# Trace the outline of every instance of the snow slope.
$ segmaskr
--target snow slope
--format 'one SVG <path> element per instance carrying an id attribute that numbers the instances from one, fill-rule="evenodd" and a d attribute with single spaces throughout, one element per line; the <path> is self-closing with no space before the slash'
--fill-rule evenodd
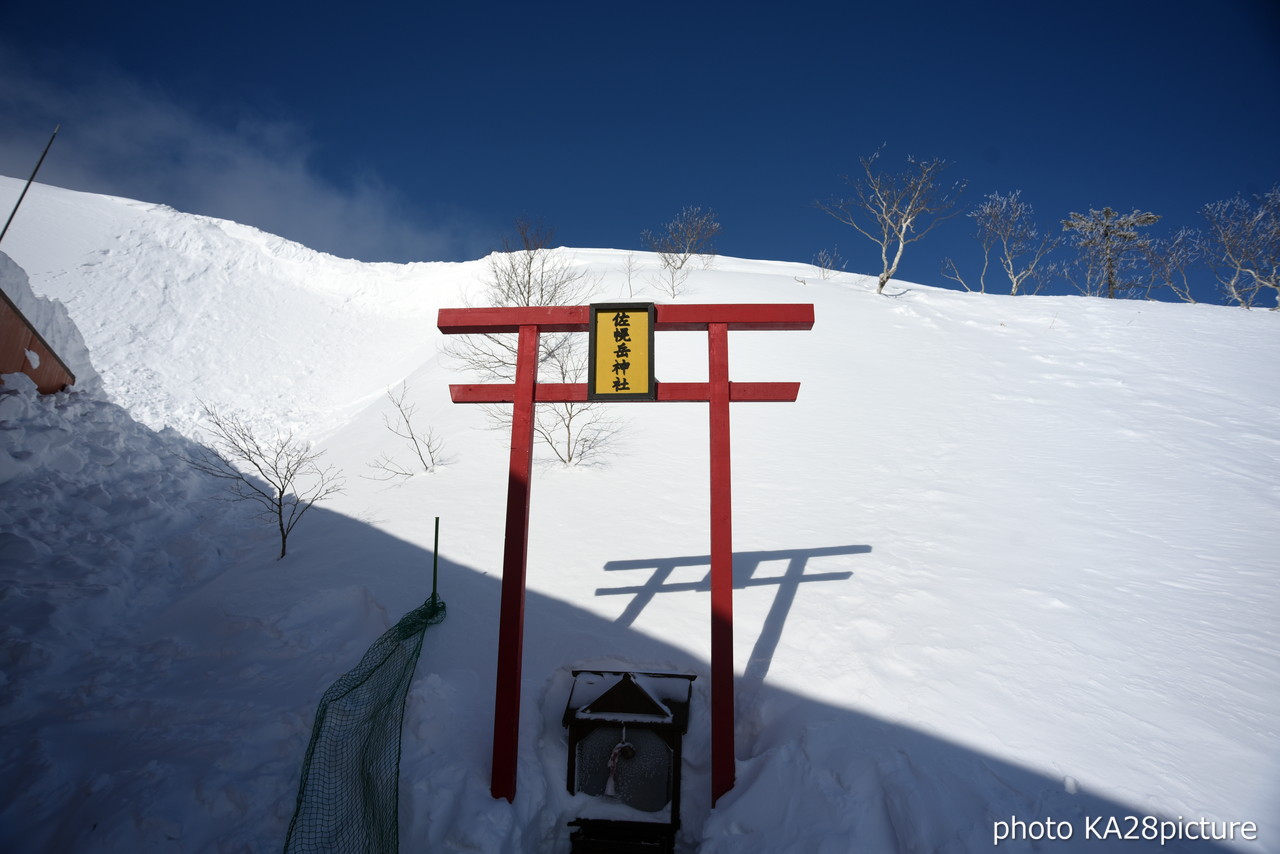
<path id="1" fill-rule="evenodd" d="M 568 469 L 541 463 L 533 487 L 519 789 L 514 805 L 487 795 L 507 441 L 477 408 L 450 404 L 446 384 L 466 379 L 441 352 L 434 312 L 474 296 L 486 263 L 371 265 L 329 257 L 248 228 L 140 203 L 36 186 L 3 245 L 40 294 L 62 301 L 86 341 L 103 388 L 39 399 L 17 379 L 0 394 L 0 436 L 14 461 L 0 518 L 4 588 L 4 797 L 0 833 L 24 851 L 240 851 L 282 844 L 316 700 L 380 632 L 429 593 L 431 517 L 442 516 L 441 583 L 450 618 L 429 630 L 407 709 L 401 788 L 401 839 L 427 851 L 567 851 L 567 822 L 582 808 L 564 790 L 564 734 L 559 724 L 573 667 L 675 668 L 699 674 L 685 753 L 682 843 L 688 851 L 978 851 L 991 849 L 997 822 L 1066 821 L 1072 840 L 1001 842 L 1008 851 L 1280 851 L 1280 568 L 1268 541 L 1280 514 L 1280 314 L 1207 306 L 962 294 L 900 282 L 878 297 L 865 276 L 822 278 L 805 265 L 723 258 L 691 274 L 682 302 L 814 302 L 814 330 L 731 334 L 732 379 L 802 381 L 796 404 L 736 404 L 733 411 L 738 786 L 712 810 L 707 793 L 708 607 L 706 411 L 700 404 L 616 405 L 627 427 L 607 462 Z M 348 491 L 304 520 L 278 563 L 269 531 L 236 506 L 206 501 L 210 488 L 175 460 L 199 432 L 200 400 L 246 413 L 260 429 L 291 428 L 315 439 L 348 474 Z M 405 454 L 383 425 L 386 387 L 401 382 L 444 442 L 448 465 L 396 487 L 359 477 L 380 453 Z M 1085 839 L 1087 821 L 1106 816 L 1257 823 L 1256 839 L 1216 843 Z M 654 298 L 654 259 L 642 252 L 629 289 L 625 251 L 561 250 L 599 279 L 599 299 Z M 659 335 L 657 377 L 673 382 L 705 378 L 705 340 L 696 333 Z M 617 539 L 610 501 L 623 483 L 635 500 L 629 537 Z M 17 195 L 19 182 L 0 179 L 0 207 Z"/>
<path id="2" fill-rule="evenodd" d="M 96 362 L 103 365 L 107 393 L 150 427 L 172 426 L 189 434 L 200 415 L 199 396 L 253 418 L 264 410 L 290 428 L 319 433 L 335 428 L 376 394 L 435 353 L 430 335 L 437 305 L 456 303 L 459 264 L 367 264 L 326 256 L 249 227 L 212 218 L 180 215 L 160 205 L 38 187 L 26 199 L 3 247 L 39 285 L 42 294 L 64 302 L 78 323 Z M 10 179 L 0 179 L 0 206 L 10 207 L 22 185 Z M 356 387 L 364 390 L 361 399 L 348 396 Z M 172 227 L 155 229 L 156 220 L 170 222 Z"/>

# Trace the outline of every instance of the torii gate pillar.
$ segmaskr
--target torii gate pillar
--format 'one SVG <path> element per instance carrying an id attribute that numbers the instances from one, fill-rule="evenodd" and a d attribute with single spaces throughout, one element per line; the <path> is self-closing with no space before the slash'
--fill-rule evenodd
<path id="1" fill-rule="evenodd" d="M 723 323 L 708 324 L 710 472 L 711 689 L 711 713 L 712 805 L 733 787 L 736 777 L 735 762 L 734 719 L 732 507 L 727 325 Z"/>
<path id="2" fill-rule="evenodd" d="M 513 403 L 513 412 L 500 616 L 491 787 L 493 797 L 513 801 L 516 791 L 525 590 L 531 481 L 534 407 L 537 402 L 587 402 L 588 384 L 539 384 L 536 379 L 539 332 L 588 331 L 590 306 L 440 309 L 437 327 L 445 334 L 518 333 L 515 383 L 449 386 L 455 403 Z M 701 401 L 709 403 L 710 465 L 712 805 L 734 786 L 735 776 L 734 717 L 732 512 L 729 403 L 743 401 L 795 401 L 800 386 L 797 382 L 731 383 L 728 374 L 728 331 L 733 330 L 811 330 L 815 317 L 812 304 L 725 305 L 654 305 L 655 331 L 706 331 L 708 335 L 708 383 L 658 383 L 653 398 L 659 401 Z"/>

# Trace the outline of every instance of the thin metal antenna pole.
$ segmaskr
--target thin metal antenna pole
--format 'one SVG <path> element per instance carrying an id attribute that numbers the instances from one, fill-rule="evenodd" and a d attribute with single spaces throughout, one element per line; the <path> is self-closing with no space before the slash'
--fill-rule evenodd
<path id="1" fill-rule="evenodd" d="M 0 241 L 2 241 L 4 236 L 7 232 L 26 194 L 34 180 L 60 128 L 60 123 L 55 128 L 38 161 L 31 175 L 23 189 L 17 201 L 2 230 L 0 230 Z"/>

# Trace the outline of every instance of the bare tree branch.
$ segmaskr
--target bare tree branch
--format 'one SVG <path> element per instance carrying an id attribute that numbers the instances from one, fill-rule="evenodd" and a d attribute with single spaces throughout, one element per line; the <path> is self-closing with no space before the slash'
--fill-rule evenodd
<path id="1" fill-rule="evenodd" d="M 395 417 L 384 413 L 383 418 L 384 425 L 392 434 L 405 441 L 417 460 L 418 466 L 404 466 L 388 453 L 382 454 L 368 466 L 378 471 L 381 475 L 366 475 L 372 479 L 385 481 L 397 478 L 410 478 L 419 472 L 430 473 L 442 462 L 443 442 L 429 426 L 425 432 L 419 431 L 413 422 L 417 411 L 416 404 L 407 404 L 407 384 L 403 383 L 398 391 L 389 389 L 386 396 L 396 411 Z"/>
<path id="2" fill-rule="evenodd" d="M 1034 212 L 1031 206 L 1021 200 L 1021 190 L 1003 195 L 997 192 L 988 194 L 980 204 L 966 215 L 976 223 L 975 236 L 982 247 L 983 259 L 977 290 L 987 292 L 986 275 L 990 268 L 992 250 L 997 252 L 997 262 L 1010 282 L 1010 295 L 1037 291 L 1052 268 L 1044 260 L 1061 242 L 1061 237 L 1040 234 L 1033 220 Z M 973 290 L 961 278 L 955 264 L 948 258 L 944 264 L 943 276 L 959 282 L 967 290 Z"/>
<path id="3" fill-rule="evenodd" d="M 664 262 L 651 280 L 651 284 L 658 290 L 674 299 L 682 293 L 690 271 L 685 266 L 675 266 Z"/>
<path id="4" fill-rule="evenodd" d="M 574 267 L 570 254 L 548 248 L 554 231 L 522 220 L 516 222 L 517 240 L 504 240 L 505 251 L 491 256 L 483 294 L 484 304 L 498 306 L 543 306 L 586 304 L 600 280 Z M 600 404 L 548 403 L 535 405 L 535 436 L 566 464 L 574 464 L 603 451 L 608 439 L 617 432 L 617 423 L 608 417 Z M 518 339 L 513 334 L 460 336 L 445 350 L 485 380 L 512 382 L 515 378 Z M 539 380 L 568 383 L 584 381 L 587 363 L 585 335 L 572 333 L 547 333 L 539 335 L 538 370 Z M 484 407 L 493 426 L 508 428 L 512 419 L 509 406 Z"/>
<path id="5" fill-rule="evenodd" d="M 714 239 L 723 231 L 715 210 L 704 209 L 699 206 L 686 206 L 670 221 L 664 224 L 657 233 L 647 230 L 641 233 L 646 248 L 659 254 L 664 266 L 680 269 L 693 257 L 699 255 L 714 255 Z"/>
<path id="6" fill-rule="evenodd" d="M 489 306 L 542 306 L 577 305 L 585 303 L 599 282 L 597 278 L 574 266 L 572 256 L 567 251 L 549 248 L 555 230 L 521 219 L 516 222 L 516 238 L 503 238 L 504 250 L 490 255 L 481 302 Z M 516 336 L 512 334 L 479 334 L 455 337 L 446 345 L 445 352 L 487 381 L 513 381 L 516 361 Z M 545 364 L 559 348 L 567 345 L 570 333 L 541 335 L 539 343 L 539 365 Z"/>
<path id="7" fill-rule="evenodd" d="M 1280 184 L 1263 194 L 1255 196 L 1252 204 L 1240 196 L 1206 205 L 1201 212 L 1210 226 L 1205 240 L 1206 258 L 1228 301 L 1247 307 L 1251 307 L 1263 287 L 1276 291 L 1276 308 L 1280 310 Z"/>
<path id="8" fill-rule="evenodd" d="M 645 246 L 658 254 L 663 274 L 656 283 L 659 288 L 674 298 L 678 296 L 688 275 L 686 265 L 693 257 L 702 257 L 704 266 L 709 267 L 715 255 L 714 238 L 723 231 L 715 211 L 695 206 L 687 206 L 657 232 L 645 230 L 641 236 Z"/>
<path id="9" fill-rule="evenodd" d="M 1159 215 L 1135 211 L 1122 215 L 1107 207 L 1100 211 L 1091 209 L 1087 215 L 1072 212 L 1063 223 L 1063 230 L 1074 232 L 1073 243 L 1079 253 L 1076 267 L 1084 273 L 1081 281 L 1067 273 L 1065 277 L 1085 295 L 1102 296 L 1112 299 L 1137 294 L 1136 283 L 1122 276 L 1146 252 L 1147 239 L 1138 232 L 1137 228 L 1152 225 L 1160 219 Z"/>
<path id="10" fill-rule="evenodd" d="M 259 515 L 270 520 L 276 525 L 280 538 L 280 558 L 285 558 L 288 537 L 305 513 L 317 502 L 329 498 L 343 490 L 344 480 L 333 466 L 321 468 L 318 461 L 324 454 L 286 432 L 266 442 L 256 436 L 245 422 L 236 416 L 219 410 L 201 401 L 201 405 L 213 437 L 212 447 L 205 447 L 182 459 L 195 470 L 226 482 L 230 500 L 250 501 L 260 507 Z"/>
<path id="11" fill-rule="evenodd" d="M 848 262 L 838 253 L 838 245 L 829 250 L 824 248 L 815 253 L 813 260 L 814 266 L 818 268 L 820 280 L 828 280 L 837 274 L 845 271 Z"/>
<path id="12" fill-rule="evenodd" d="M 608 406 L 599 402 L 542 404 L 535 407 L 534 420 L 534 434 L 566 465 L 585 464 L 596 460 L 607 452 L 610 441 L 622 430 L 621 421 L 610 415 Z M 559 350 L 550 365 L 554 373 L 551 381 L 565 383 L 585 382 L 588 362 L 585 345 Z M 585 343 L 585 337 L 579 336 L 575 341 Z"/>
<path id="13" fill-rule="evenodd" d="M 953 259 L 946 257 L 942 261 L 941 275 L 945 278 L 955 281 L 963 287 L 965 291 L 970 292 L 975 291 L 964 279 Z M 985 275 L 987 265 L 984 259 L 983 274 Z M 983 283 L 981 287 L 981 292 L 985 292 L 985 286 Z"/>
<path id="14" fill-rule="evenodd" d="M 626 278 L 628 293 L 628 298 L 634 298 L 635 293 L 633 283 L 634 278 L 638 268 L 636 258 L 634 252 L 629 252 L 622 269 Z"/>
<path id="15" fill-rule="evenodd" d="M 1182 228 L 1169 239 L 1152 239 L 1144 249 L 1146 266 L 1148 271 L 1147 293 L 1149 299 L 1152 292 L 1162 287 L 1168 287 L 1182 302 L 1195 303 L 1188 272 L 1204 253 L 1204 239 L 1195 229 Z"/>
<path id="16" fill-rule="evenodd" d="M 908 168 L 900 173 L 892 174 L 877 170 L 877 163 L 884 146 L 871 155 L 860 159 L 863 176 L 843 179 L 853 188 L 853 197 L 814 203 L 820 210 L 854 229 L 879 247 L 882 269 L 878 279 L 877 293 L 882 293 L 886 284 L 897 272 L 907 245 L 921 239 L 942 222 L 960 213 L 953 209 L 967 182 L 962 180 L 949 185 L 942 184 L 941 173 L 950 165 L 941 159 L 919 160 L 908 156 Z"/>

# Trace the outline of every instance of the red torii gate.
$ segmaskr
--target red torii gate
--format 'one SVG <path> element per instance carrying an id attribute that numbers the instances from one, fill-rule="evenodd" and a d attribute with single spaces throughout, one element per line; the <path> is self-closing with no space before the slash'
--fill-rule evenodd
<path id="1" fill-rule="evenodd" d="M 509 307 L 440 309 L 437 327 L 445 334 L 518 333 L 515 383 L 449 385 L 454 403 L 513 403 L 500 618 L 491 781 L 491 796 L 514 801 L 516 786 L 525 591 L 535 403 L 587 402 L 588 384 L 537 383 L 538 344 L 540 332 L 576 332 L 589 330 L 591 307 Z M 733 787 L 735 778 L 732 605 L 732 528 L 729 402 L 797 400 L 799 382 L 734 383 L 728 379 L 728 331 L 733 330 L 810 330 L 814 322 L 813 304 L 655 304 L 654 331 L 706 331 L 708 335 L 708 383 L 656 383 L 656 401 L 710 403 L 711 660 L 712 804 Z"/>

